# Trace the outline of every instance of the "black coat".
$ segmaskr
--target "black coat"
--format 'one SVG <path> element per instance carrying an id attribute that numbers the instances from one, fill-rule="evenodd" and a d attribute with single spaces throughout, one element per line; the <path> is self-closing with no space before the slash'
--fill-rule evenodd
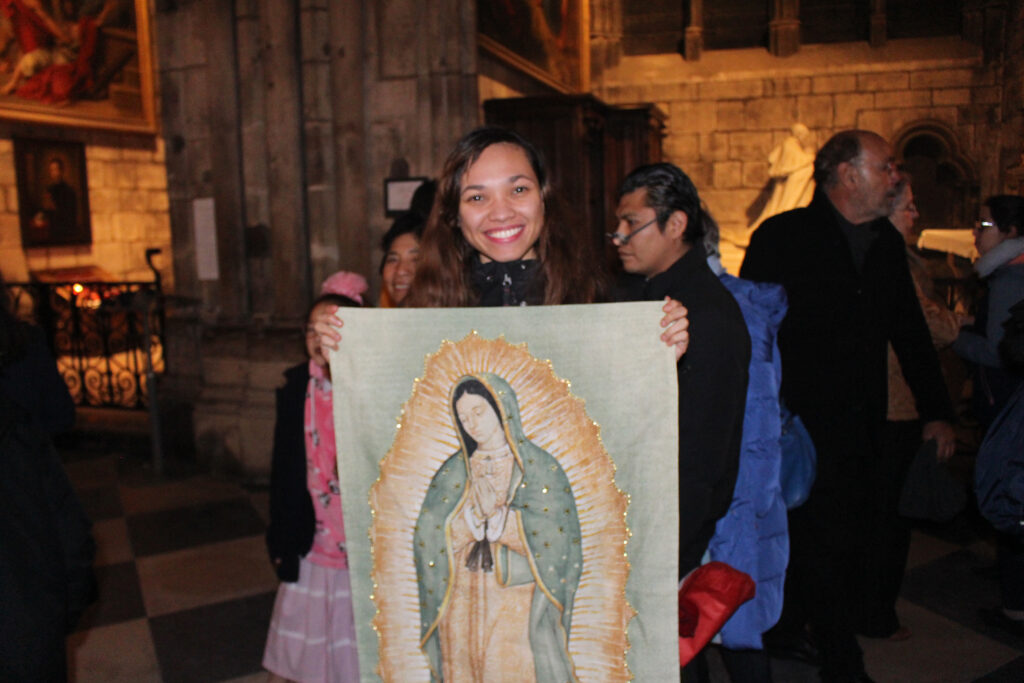
<path id="1" fill-rule="evenodd" d="M 299 559 L 307 554 L 312 546 L 316 525 L 315 514 L 307 483 L 307 465 L 304 426 L 304 409 L 310 374 L 308 360 L 285 371 L 286 384 L 276 391 L 276 419 L 274 436 L 270 493 L 270 521 L 266 535 L 267 547 L 278 576 L 282 581 L 293 582 L 298 580 Z"/>
<path id="2" fill-rule="evenodd" d="M 707 265 L 705 250 L 697 244 L 664 272 L 646 281 L 640 276 L 627 276 L 620 282 L 620 298 L 627 300 L 660 300 L 668 296 L 681 302 L 688 310 L 690 342 L 687 352 L 677 365 L 679 396 L 679 442 L 680 576 L 684 575 L 699 565 L 719 518 L 726 513 L 732 500 L 738 469 L 751 349 L 750 338 L 741 310 L 733 297 Z"/>
<path id="3" fill-rule="evenodd" d="M 826 196 L 818 191 L 809 206 L 770 218 L 753 234 L 741 271 L 742 278 L 783 284 L 788 295 L 789 310 L 777 336 L 782 360 L 782 395 L 790 410 L 801 416 L 818 450 L 818 477 L 811 495 L 840 495 L 850 490 L 849 481 L 863 481 L 863 461 L 878 451 L 887 405 L 887 343 L 892 342 L 923 421 L 952 420 L 953 413 L 936 355 L 907 264 L 903 239 L 885 217 L 855 229 L 872 231 L 875 235 L 866 253 L 862 270 L 858 273 L 837 213 Z"/>
<path id="4" fill-rule="evenodd" d="M 38 327 L 21 324 L 26 338 L 26 345 L 16 362 L 5 364 L 0 369 L 0 394 L 22 408 L 31 424 L 38 427 L 53 436 L 71 429 L 75 419 L 75 405 L 64 380 L 57 369 L 56 363 L 49 350 L 43 331 Z M 1 314 L 0 325 L 17 324 Z"/>
<path id="5" fill-rule="evenodd" d="M 96 584 L 93 567 L 95 547 L 90 530 L 91 525 L 75 493 L 49 437 L 44 430 L 32 424 L 22 408 L 0 395 L 0 681 L 66 681 L 65 635 L 71 631 L 85 609 L 96 598 Z"/>

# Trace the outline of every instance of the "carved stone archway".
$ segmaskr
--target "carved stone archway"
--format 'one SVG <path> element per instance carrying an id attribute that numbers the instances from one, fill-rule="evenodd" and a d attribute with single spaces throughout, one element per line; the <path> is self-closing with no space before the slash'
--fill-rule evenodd
<path id="1" fill-rule="evenodd" d="M 911 175 L 916 204 L 921 215 L 917 225 L 918 229 L 951 228 L 970 228 L 976 216 L 979 192 L 978 177 L 974 163 L 961 152 L 962 146 L 956 133 L 944 123 L 932 120 L 921 120 L 905 126 L 893 137 L 896 158 Z"/>

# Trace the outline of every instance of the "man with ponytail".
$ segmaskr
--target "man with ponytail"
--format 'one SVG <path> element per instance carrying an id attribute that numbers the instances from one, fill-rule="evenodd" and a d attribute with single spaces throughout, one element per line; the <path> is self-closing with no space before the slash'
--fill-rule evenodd
<path id="1" fill-rule="evenodd" d="M 679 383 L 680 579 L 699 565 L 719 519 L 729 508 L 737 475 L 751 350 L 750 339 L 739 305 L 707 265 L 707 255 L 702 243 L 705 230 L 705 216 L 698 193 L 688 175 L 670 163 L 659 163 L 638 167 L 625 178 L 619 192 L 616 232 L 608 236 L 618 251 L 625 272 L 619 283 L 619 298 L 626 300 L 677 300 L 689 309 L 691 344 L 677 365 Z"/>

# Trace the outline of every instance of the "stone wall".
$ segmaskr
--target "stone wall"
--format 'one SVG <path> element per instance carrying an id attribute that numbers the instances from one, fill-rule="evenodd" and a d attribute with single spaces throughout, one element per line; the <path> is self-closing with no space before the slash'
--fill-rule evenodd
<path id="1" fill-rule="evenodd" d="M 163 96 L 177 294 L 196 302 L 192 311 L 171 320 L 169 350 L 174 374 L 166 378 L 168 400 L 181 408 L 201 460 L 258 477 L 269 472 L 273 424 L 274 388 L 282 383 L 281 370 L 302 358 L 303 316 L 324 277 L 339 269 L 360 271 L 376 286 L 379 238 L 391 222 L 384 213 L 383 190 L 385 178 L 435 174 L 455 140 L 479 122 L 474 3 L 403 0 L 238 0 L 232 3 L 208 2 L 159 3 L 154 22 Z M 192 208 L 195 200 L 212 198 L 215 204 L 219 278 L 198 279 Z"/>
<path id="2" fill-rule="evenodd" d="M 1003 191 L 1024 195 L 1024 0 L 1013 0 L 1008 6 L 1006 28 L 1008 34 L 1006 38 L 1006 49 L 1003 58 L 1005 69 L 1003 76 L 1003 114 L 1005 133 L 1001 150 L 1000 160 L 1007 171 Z"/>
<path id="3" fill-rule="evenodd" d="M 164 151 L 161 140 L 143 149 L 85 145 L 92 235 L 92 245 L 23 249 L 20 233 L 13 146 L 9 139 L 0 139 L 0 269 L 8 281 L 27 280 L 31 271 L 86 266 L 99 266 L 116 280 L 152 280 L 153 276 L 146 264 L 144 255 L 147 248 L 161 248 L 163 253 L 154 260 L 164 278 L 165 286 L 173 287 L 170 244 L 171 238 Z M 34 133 L 45 137 L 49 131 L 43 129 Z"/>
<path id="4" fill-rule="evenodd" d="M 707 51 L 698 62 L 686 63 L 677 55 L 624 57 L 619 66 L 607 72 L 594 91 L 609 103 L 655 102 L 668 114 L 665 158 L 681 166 L 692 177 L 703 199 L 721 224 L 724 237 L 743 243 L 746 225 L 757 216 L 756 204 L 768 185 L 768 153 L 788 135 L 791 124 L 802 122 L 812 130 L 819 145 L 838 130 L 855 127 L 872 130 L 893 141 L 918 122 L 936 122 L 953 133 L 960 146 L 959 152 L 973 163 L 981 195 L 998 190 L 1001 170 L 991 154 L 1009 133 L 1003 126 L 1000 69 L 983 65 L 980 49 L 958 39 L 896 40 L 879 49 L 863 44 L 814 45 L 802 47 L 797 55 L 779 59 L 760 49 Z"/>

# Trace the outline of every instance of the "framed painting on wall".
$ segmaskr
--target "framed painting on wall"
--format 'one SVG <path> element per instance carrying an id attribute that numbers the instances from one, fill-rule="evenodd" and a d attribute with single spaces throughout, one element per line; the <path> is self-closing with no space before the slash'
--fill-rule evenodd
<path id="1" fill-rule="evenodd" d="M 0 42 L 0 119 L 64 126 L 149 133 L 156 132 L 148 4 L 145 0 L 4 0 L 0 5 L 0 32 L 6 39 Z"/>
<path id="2" fill-rule="evenodd" d="M 561 92 L 568 93 L 584 92 L 589 88 L 588 0 L 507 0 L 500 2 L 477 0 L 478 39 L 480 47 L 504 62 Z"/>
<path id="3" fill-rule="evenodd" d="M 84 144 L 80 143 L 14 138 L 14 147 L 22 246 L 28 248 L 90 244 L 92 240 Z"/>

